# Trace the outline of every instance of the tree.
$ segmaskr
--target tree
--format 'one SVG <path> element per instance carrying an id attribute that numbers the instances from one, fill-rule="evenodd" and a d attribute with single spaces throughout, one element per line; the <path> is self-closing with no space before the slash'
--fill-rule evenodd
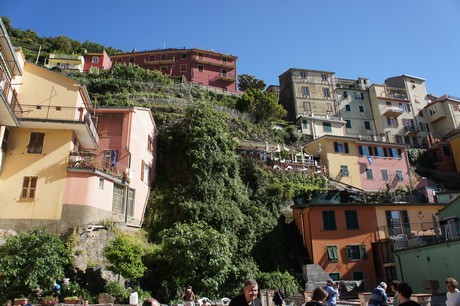
<path id="1" fill-rule="evenodd" d="M 231 244 L 228 240 L 227 236 L 215 230 L 203 221 L 198 222 L 191 224 L 176 223 L 174 227 L 169 229 L 164 230 L 161 234 L 161 250 L 156 254 L 162 261 L 166 263 L 167 269 L 162 271 L 165 274 L 157 274 L 157 278 L 161 279 L 168 283 L 168 287 L 184 286 L 188 283 L 193 284 L 195 292 L 201 292 L 206 293 L 206 296 L 218 295 L 220 286 L 225 283 L 232 266 L 232 259 Z M 183 284 L 176 284 L 177 280 L 182 280 Z"/>
<path id="2" fill-rule="evenodd" d="M 66 247 L 57 235 L 47 233 L 45 229 L 39 228 L 18 235 L 7 239 L 6 243 L 0 247 L 0 269 L 1 273 L 0 282 L 0 291 L 3 298 L 10 298 L 20 295 L 29 295 L 40 287 L 45 293 L 51 292 L 56 277 L 61 278 L 64 276 L 64 270 L 69 261 Z"/>
<path id="3" fill-rule="evenodd" d="M 266 86 L 265 82 L 262 80 L 258 79 L 251 75 L 245 74 L 240 74 L 242 75 L 238 75 L 238 89 L 242 91 L 245 91 L 249 89 L 255 89 L 264 90 Z"/>
<path id="4" fill-rule="evenodd" d="M 275 94 L 263 91 L 259 89 L 248 89 L 243 95 L 237 104 L 238 109 L 245 111 L 252 115 L 257 123 L 270 123 L 274 121 L 279 120 L 286 116 L 287 112 L 279 102 Z"/>
<path id="5" fill-rule="evenodd" d="M 144 251 L 141 245 L 133 239 L 128 236 L 128 234 L 120 234 L 122 233 L 116 235 L 115 239 L 110 243 L 108 244 L 104 250 L 104 255 L 110 263 L 109 269 L 115 273 L 123 276 L 124 278 L 132 280 L 142 277 L 146 268 L 142 262 L 142 258 Z"/>

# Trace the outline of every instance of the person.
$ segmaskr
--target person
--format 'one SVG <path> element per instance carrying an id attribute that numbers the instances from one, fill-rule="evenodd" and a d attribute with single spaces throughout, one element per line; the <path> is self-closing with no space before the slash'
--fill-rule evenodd
<path id="1" fill-rule="evenodd" d="M 142 306 L 160 306 L 160 304 L 156 299 L 152 298 L 148 298 L 144 300 Z"/>
<path id="2" fill-rule="evenodd" d="M 195 302 L 195 295 L 192 290 L 192 286 L 190 285 L 189 284 L 186 290 L 182 295 L 182 300 L 184 301 L 184 305 L 187 306 L 194 306 Z"/>
<path id="3" fill-rule="evenodd" d="M 89 300 L 88 299 L 84 299 L 83 304 L 83 306 L 88 306 L 89 304 Z"/>
<path id="4" fill-rule="evenodd" d="M 328 295 L 326 291 L 322 288 L 319 287 L 315 289 L 312 294 L 311 300 L 304 305 L 306 306 L 322 306 Z"/>
<path id="5" fill-rule="evenodd" d="M 420 304 L 410 299 L 410 298 L 412 294 L 412 288 L 406 283 L 401 283 L 398 285 L 398 289 L 400 304 L 400 306 L 421 306 Z"/>
<path id="6" fill-rule="evenodd" d="M 262 306 L 262 304 L 259 298 L 258 297 L 258 283 L 253 279 L 249 279 L 244 282 L 243 289 L 243 294 L 239 295 L 235 297 L 230 301 L 229 306 Z"/>
<path id="7" fill-rule="evenodd" d="M 273 301 L 274 302 L 276 306 L 282 306 L 284 302 L 284 299 L 285 297 L 283 292 L 282 289 L 278 289 L 274 294 Z"/>
<path id="8" fill-rule="evenodd" d="M 32 305 L 28 299 L 26 298 L 25 297 L 23 306 L 32 306 Z"/>
<path id="9" fill-rule="evenodd" d="M 388 305 L 388 297 L 386 293 L 387 285 L 385 282 L 382 282 L 378 284 L 376 288 L 375 288 L 371 291 L 371 295 L 368 304 L 368 306 L 379 306 Z"/>
<path id="10" fill-rule="evenodd" d="M 5 306 L 12 306 L 12 302 L 9 298 L 8 300 L 6 300 Z"/>
<path id="11" fill-rule="evenodd" d="M 398 286 L 400 282 L 401 281 L 395 280 L 393 280 L 390 286 L 391 291 L 395 293 L 394 294 L 392 304 L 394 306 L 399 306 L 400 302 L 399 299 Z"/>
<path id="12" fill-rule="evenodd" d="M 329 278 L 326 283 L 326 285 L 325 289 L 327 293 L 327 295 L 326 304 L 329 306 L 335 306 L 337 302 L 337 298 L 339 293 L 337 283 L 336 283 L 330 278 Z"/>
<path id="13" fill-rule="evenodd" d="M 207 300 L 206 298 L 202 300 L 202 302 L 201 306 L 211 306 L 211 305 L 208 299 Z"/>
<path id="14" fill-rule="evenodd" d="M 447 278 L 445 282 L 448 291 L 446 294 L 446 298 L 447 298 L 446 302 L 446 306 L 459 306 L 460 304 L 460 293 L 458 288 L 458 283 L 456 279 L 452 278 Z"/>

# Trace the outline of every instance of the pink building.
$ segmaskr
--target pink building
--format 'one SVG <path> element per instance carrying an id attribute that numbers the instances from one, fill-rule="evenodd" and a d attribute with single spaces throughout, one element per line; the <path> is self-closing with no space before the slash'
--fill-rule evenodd
<path id="1" fill-rule="evenodd" d="M 84 151 L 76 145 L 69 158 L 68 173 L 64 194 L 64 204 L 61 220 L 70 225 L 75 225 L 108 220 L 125 223 L 131 226 L 141 226 L 145 209 L 149 195 L 155 169 L 156 140 L 157 130 L 150 110 L 146 108 L 132 107 L 115 107 L 98 109 L 98 123 L 97 130 L 99 137 L 99 147 L 93 151 Z"/>
<path id="2" fill-rule="evenodd" d="M 392 143 L 367 141 L 360 140 L 356 142 L 358 157 L 358 164 L 361 181 L 361 189 L 370 191 L 385 190 L 388 184 L 393 189 L 395 188 L 408 186 L 410 182 L 410 168 L 405 145 Z"/>
<path id="3" fill-rule="evenodd" d="M 237 57 L 209 50 L 199 49 L 195 48 L 191 49 L 172 49 L 161 49 L 148 51 L 138 52 L 134 49 L 131 53 L 117 54 L 111 57 L 113 63 L 129 63 L 136 64 L 142 68 L 161 71 L 164 74 L 179 78 L 184 78 L 189 82 L 220 88 L 224 91 L 233 93 L 237 93 L 237 76 L 236 67 Z"/>
<path id="4" fill-rule="evenodd" d="M 85 52 L 84 56 L 84 64 L 83 71 L 86 73 L 95 73 L 101 70 L 107 70 L 111 68 L 112 64 L 112 62 L 109 56 L 104 49 L 103 51 L 98 53 L 96 52 Z"/>

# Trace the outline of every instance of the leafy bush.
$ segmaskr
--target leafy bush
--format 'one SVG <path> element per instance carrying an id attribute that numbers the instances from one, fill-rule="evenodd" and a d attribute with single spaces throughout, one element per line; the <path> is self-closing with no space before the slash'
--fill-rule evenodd
<path id="1" fill-rule="evenodd" d="M 300 291 L 297 283 L 294 277 L 287 272 L 281 272 L 278 271 L 274 272 L 262 272 L 259 274 L 257 279 L 259 284 L 259 288 L 268 288 L 276 290 L 276 289 L 281 288 L 283 289 L 286 295 L 291 295 Z"/>
<path id="2" fill-rule="evenodd" d="M 114 281 L 108 283 L 105 288 L 107 292 L 108 293 L 116 299 L 117 304 L 128 304 L 131 291 L 127 289 L 120 285 L 120 283 Z"/>

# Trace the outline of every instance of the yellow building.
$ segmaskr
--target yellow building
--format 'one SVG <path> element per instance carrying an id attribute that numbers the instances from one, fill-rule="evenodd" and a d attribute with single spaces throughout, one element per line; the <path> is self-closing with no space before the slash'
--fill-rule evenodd
<path id="1" fill-rule="evenodd" d="M 449 142 L 452 152 L 453 158 L 454 158 L 456 167 L 457 173 L 460 173 L 460 134 L 457 129 L 456 131 L 451 132 L 451 136 L 446 140 Z"/>
<path id="2" fill-rule="evenodd" d="M 80 149 L 97 149 L 98 135 L 90 112 L 91 106 L 88 94 L 85 88 L 73 80 L 27 62 L 23 66 L 22 86 L 18 88 L 16 96 L 22 107 L 21 119 L 19 127 L 6 127 L 9 136 L 5 144 L 3 167 L 0 178 L 0 219 L 3 225 L 22 230 L 39 225 L 46 225 L 61 218 L 62 206 L 67 173 L 67 162 L 70 151 Z M 29 220 L 34 220 L 33 225 Z"/>

